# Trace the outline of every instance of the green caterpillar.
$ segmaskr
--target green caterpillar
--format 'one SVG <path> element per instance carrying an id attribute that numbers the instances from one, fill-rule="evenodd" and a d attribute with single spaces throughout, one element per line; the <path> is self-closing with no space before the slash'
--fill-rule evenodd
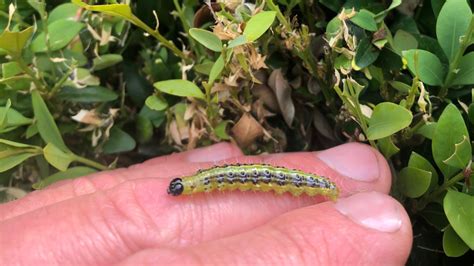
<path id="1" fill-rule="evenodd" d="M 273 191 L 280 195 L 288 191 L 296 197 L 304 193 L 310 196 L 320 195 L 325 196 L 333 200 L 338 199 L 339 191 L 335 183 L 324 177 L 298 170 L 279 167 L 263 164 L 235 164 L 233 165 L 224 165 L 198 171 L 195 175 L 178 178 L 173 179 L 168 188 L 168 194 L 175 196 L 182 195 L 187 195 L 202 192 L 210 192 L 214 190 L 222 191 L 239 189 L 241 191 L 245 191 L 249 190 L 256 191 Z"/>

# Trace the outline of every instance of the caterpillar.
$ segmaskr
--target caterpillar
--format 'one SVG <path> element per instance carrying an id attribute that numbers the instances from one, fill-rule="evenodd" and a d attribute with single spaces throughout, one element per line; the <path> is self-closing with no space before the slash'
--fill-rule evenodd
<path id="1" fill-rule="evenodd" d="M 216 166 L 208 169 L 200 170 L 194 175 L 173 179 L 170 183 L 167 192 L 173 196 L 186 195 L 203 192 L 210 192 L 216 190 L 222 191 L 239 189 L 241 191 L 245 191 L 249 190 L 266 192 L 273 191 L 280 195 L 288 191 L 296 197 L 304 193 L 310 196 L 321 195 L 336 201 L 339 194 L 339 190 L 334 182 L 325 177 L 293 169 L 263 164 L 234 164 L 230 165 Z"/>

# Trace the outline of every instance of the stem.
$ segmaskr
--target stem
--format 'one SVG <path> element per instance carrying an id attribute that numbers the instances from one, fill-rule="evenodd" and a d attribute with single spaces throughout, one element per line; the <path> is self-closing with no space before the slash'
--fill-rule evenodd
<path id="1" fill-rule="evenodd" d="M 450 187 L 454 185 L 465 178 L 464 171 L 463 169 L 462 171 L 457 174 L 453 177 L 447 181 L 443 183 L 440 187 L 425 197 L 422 198 L 417 208 L 419 210 L 423 209 L 428 203 L 432 201 L 438 196 L 448 189 Z M 471 170 L 474 170 L 474 165 L 471 165 Z"/>
<path id="2" fill-rule="evenodd" d="M 12 59 L 17 62 L 22 70 L 30 77 L 38 90 L 43 91 L 45 90 L 45 88 L 39 79 L 36 77 L 34 72 L 30 69 L 26 63 L 21 57 L 22 56 L 16 56 Z"/>
<path id="3" fill-rule="evenodd" d="M 276 15 L 281 24 L 285 27 L 287 31 L 291 31 L 291 25 L 282 13 L 278 6 L 272 1 L 274 0 L 267 0 L 266 2 L 269 8 L 277 13 L 276 14 Z"/>
<path id="4" fill-rule="evenodd" d="M 474 15 L 473 15 L 467 31 L 462 40 L 460 44 L 460 46 L 456 54 L 454 59 L 451 63 L 449 67 L 449 70 L 442 88 L 441 89 L 438 96 L 442 98 L 443 98 L 447 95 L 448 89 L 456 75 L 457 71 L 456 71 L 466 49 L 469 45 L 472 33 L 474 32 Z"/>
<path id="5" fill-rule="evenodd" d="M 85 165 L 93 167 L 100 170 L 109 170 L 109 167 L 94 161 L 88 159 L 77 155 L 73 155 L 74 160 L 81 163 L 85 164 Z"/>
<path id="6" fill-rule="evenodd" d="M 49 98 L 53 97 L 56 93 L 67 80 L 70 75 L 71 75 L 74 70 L 76 66 L 73 65 L 61 78 L 54 86 L 48 94 L 48 98 Z"/>

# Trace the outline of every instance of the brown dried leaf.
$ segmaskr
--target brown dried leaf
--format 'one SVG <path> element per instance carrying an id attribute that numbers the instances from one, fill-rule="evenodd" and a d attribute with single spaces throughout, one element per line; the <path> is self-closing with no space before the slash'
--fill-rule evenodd
<path id="1" fill-rule="evenodd" d="M 246 147 L 253 143 L 255 140 L 263 135 L 263 128 L 258 121 L 254 119 L 250 114 L 245 113 L 233 127 L 231 131 L 235 140 L 236 140 L 240 147 Z"/>
<path id="2" fill-rule="evenodd" d="M 286 123 L 291 127 L 295 114 L 295 109 L 294 104 L 291 97 L 291 88 L 288 82 L 284 77 L 281 69 L 275 69 L 271 74 L 268 80 L 268 84 L 273 90 L 276 96 L 281 113 Z"/>
<path id="3" fill-rule="evenodd" d="M 279 111 L 279 107 L 277 99 L 271 88 L 265 85 L 255 85 L 252 89 L 252 93 L 267 106 L 270 110 L 274 112 L 278 112 Z"/>

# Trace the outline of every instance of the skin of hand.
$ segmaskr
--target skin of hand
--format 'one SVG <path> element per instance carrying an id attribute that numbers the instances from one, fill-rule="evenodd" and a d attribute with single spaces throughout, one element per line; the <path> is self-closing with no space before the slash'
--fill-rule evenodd
<path id="1" fill-rule="evenodd" d="M 0 259 L 3 265 L 23 264 L 32 265 L 77 265 L 116 264 L 133 265 L 156 264 L 170 265 L 231 264 L 274 265 L 404 265 L 408 257 L 413 242 L 410 220 L 403 207 L 394 199 L 387 195 L 392 181 L 390 170 L 382 155 L 367 145 L 350 143 L 320 152 L 305 152 L 256 156 L 244 156 L 236 146 L 228 143 L 220 143 L 213 146 L 156 158 L 128 168 L 103 172 L 54 184 L 43 190 L 34 192 L 21 199 L 0 205 Z M 192 174 L 197 170 L 218 164 L 241 163 L 264 163 L 298 169 L 323 175 L 335 181 L 342 193 L 336 203 L 320 197 L 293 197 L 289 193 L 277 197 L 274 193 L 253 192 L 221 192 L 174 197 L 167 194 L 167 186 L 172 178 Z"/>

